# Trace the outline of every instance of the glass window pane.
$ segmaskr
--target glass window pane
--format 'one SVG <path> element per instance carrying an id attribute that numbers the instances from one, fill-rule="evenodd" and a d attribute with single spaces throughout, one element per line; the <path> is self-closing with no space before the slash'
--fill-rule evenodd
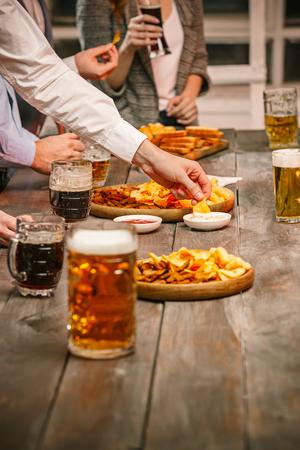
<path id="1" fill-rule="evenodd" d="M 249 44 L 207 44 L 207 49 L 209 57 L 209 65 L 220 65 L 243 64 L 249 64 Z"/>
<path id="2" fill-rule="evenodd" d="M 51 10 L 52 14 L 52 23 L 55 25 L 74 25 L 76 22 L 76 0 L 52 0 L 52 6 Z"/>
<path id="3" fill-rule="evenodd" d="M 285 68 L 284 75 L 284 81 L 289 82 L 300 81 L 300 39 L 292 39 L 288 40 L 285 40 L 285 57 L 284 70 Z"/>
<path id="4" fill-rule="evenodd" d="M 56 39 L 54 42 L 54 49 L 60 58 L 63 58 L 71 56 L 81 51 L 79 41 L 76 39 Z"/>
<path id="5" fill-rule="evenodd" d="M 249 10 L 248 1 L 249 0 L 203 0 L 204 13 L 210 13 L 214 14 L 225 13 L 248 13 Z"/>
<path id="6" fill-rule="evenodd" d="M 300 26 L 300 3 L 299 1 L 291 0 L 286 0 L 285 3 L 285 26 Z"/>

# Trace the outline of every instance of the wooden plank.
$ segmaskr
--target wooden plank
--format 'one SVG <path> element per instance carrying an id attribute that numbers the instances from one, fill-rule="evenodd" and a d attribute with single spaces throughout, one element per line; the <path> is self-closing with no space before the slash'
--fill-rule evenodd
<path id="1" fill-rule="evenodd" d="M 55 296 L 47 300 L 21 297 L 15 288 L 0 316 L 0 347 L 0 435 L 1 449 L 5 450 L 22 449 L 27 450 L 35 448 L 38 441 L 40 432 L 61 376 L 66 358 L 67 332 L 66 328 L 67 320 L 66 281 L 62 280 L 59 285 Z"/>
<path id="2" fill-rule="evenodd" d="M 135 354 L 128 357 L 109 361 L 89 361 L 71 356 L 41 450 L 91 449 L 120 450 L 141 448 L 148 408 L 149 396 L 156 357 L 156 347 L 159 339 L 163 308 L 162 304 L 156 304 L 140 301 L 137 305 L 137 350 Z M 171 252 L 175 225 L 166 223 L 153 233 L 139 236 L 139 258 L 147 256 L 147 251 L 154 251 Z"/>
<path id="3" fill-rule="evenodd" d="M 256 148 L 256 152 L 238 155 L 238 172 L 244 179 L 240 186 L 241 234 L 241 251 L 243 256 L 253 264 L 256 274 L 256 280 L 252 289 L 243 295 L 243 309 L 245 362 L 249 416 L 248 435 L 248 447 L 257 450 L 297 450 L 300 445 L 300 386 L 299 382 L 300 364 L 299 354 L 300 348 L 300 282 L 298 273 L 299 255 L 297 243 L 300 238 L 300 224 L 280 224 L 275 221 L 271 152 L 259 152 L 260 146 L 254 136 L 248 147 Z"/>
<path id="4" fill-rule="evenodd" d="M 191 450 L 205 449 L 238 450 L 243 448 L 244 440 L 243 381 L 242 377 L 241 326 L 240 320 L 241 310 L 240 294 L 232 297 L 213 301 L 166 303 L 156 372 L 155 376 L 148 430 L 145 446 L 146 450 L 154 450 L 162 448 L 166 450 L 180 450 L 184 448 Z M 213 246 L 223 246 L 234 254 L 238 254 L 238 230 L 237 207 L 233 211 L 233 218 L 226 228 L 212 232 L 204 232 L 188 229 L 183 223 L 178 223 L 174 247 L 174 251 L 183 246 L 189 248 L 208 249 Z M 235 175 L 235 163 L 234 154 L 219 154 L 217 164 L 214 158 L 214 173 Z"/>
<path id="5" fill-rule="evenodd" d="M 268 140 L 267 136 L 264 130 L 253 130 L 249 131 L 237 131 L 236 148 L 237 152 L 243 151 L 252 152 L 260 152 L 258 153 L 264 152 L 271 153 L 271 150 L 269 149 Z"/>
<path id="6" fill-rule="evenodd" d="M 140 444 L 147 406 L 149 387 L 151 383 L 151 375 L 153 367 L 162 311 L 162 304 L 155 304 L 143 302 L 138 302 L 137 309 L 137 349 L 136 353 L 125 358 L 107 361 L 96 361 L 80 359 L 72 356 L 69 361 L 59 394 L 45 437 L 41 450 L 92 449 L 119 450 L 129 448 L 140 448 Z"/>

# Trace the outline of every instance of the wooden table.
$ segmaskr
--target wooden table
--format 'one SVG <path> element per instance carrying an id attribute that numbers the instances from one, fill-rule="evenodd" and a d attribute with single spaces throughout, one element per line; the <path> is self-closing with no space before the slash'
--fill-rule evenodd
<path id="1" fill-rule="evenodd" d="M 300 277 L 298 272 L 300 225 L 276 224 L 274 211 L 271 157 L 264 132 L 227 130 L 224 136 L 231 141 L 229 149 L 200 161 L 207 174 L 244 177 L 238 186 L 229 186 L 236 192 L 237 200 L 230 225 L 221 230 L 207 233 L 191 230 L 182 223 L 164 224 L 155 232 L 140 236 L 139 258 L 146 257 L 148 251 L 168 253 L 181 247 L 208 249 L 212 246 L 224 246 L 229 252 L 241 256 L 253 265 L 256 275 L 254 286 L 243 294 L 212 301 L 161 302 L 137 301 L 138 336 L 137 351 L 133 356 L 110 361 L 83 360 L 67 353 L 67 287 L 65 271 L 54 298 L 46 300 L 21 298 L 6 267 L 6 249 L 0 249 L 1 298 L 0 305 L 0 449 L 80 450 L 295 450 L 300 448 Z M 48 178 L 28 170 L 17 172 L 0 198 L 1 209 L 12 214 L 48 210 Z M 136 169 L 113 157 L 107 185 L 144 180 L 145 176 Z"/>

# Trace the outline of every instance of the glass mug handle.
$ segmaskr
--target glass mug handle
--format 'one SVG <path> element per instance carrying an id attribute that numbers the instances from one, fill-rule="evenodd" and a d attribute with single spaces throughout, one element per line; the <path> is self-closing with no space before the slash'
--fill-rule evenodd
<path id="1" fill-rule="evenodd" d="M 13 278 L 20 282 L 25 281 L 26 281 L 27 277 L 27 276 L 26 272 L 18 272 L 16 266 L 16 254 L 17 246 L 19 242 L 17 238 L 11 238 L 9 244 L 7 256 L 7 261 L 9 270 Z"/>

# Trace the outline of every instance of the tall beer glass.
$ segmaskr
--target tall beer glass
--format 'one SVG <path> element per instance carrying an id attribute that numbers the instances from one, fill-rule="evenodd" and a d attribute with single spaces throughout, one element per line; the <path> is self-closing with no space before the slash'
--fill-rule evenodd
<path id="1" fill-rule="evenodd" d="M 272 149 L 298 147 L 297 136 L 298 126 L 297 103 L 297 92 L 296 88 L 276 88 L 264 91 L 265 123 L 265 127 L 269 140 L 269 147 Z"/>
<path id="2" fill-rule="evenodd" d="M 104 186 L 108 173 L 110 162 L 111 154 L 107 151 L 100 145 L 89 144 L 86 140 L 84 143 L 85 147 L 83 154 L 83 158 L 88 161 L 92 162 L 92 179 L 93 189 L 96 189 L 100 187 Z"/>
<path id="3" fill-rule="evenodd" d="M 136 252 L 138 247 L 137 235 L 134 226 L 106 221 L 101 223 L 80 223 L 72 226 L 66 243 L 69 251 L 68 263 L 69 271 L 69 340 L 68 347 L 71 352 L 78 356 L 95 359 L 110 359 L 126 355 L 134 351 L 136 338 L 135 325 L 136 284 L 135 277 Z"/>
<path id="4" fill-rule="evenodd" d="M 300 149 L 281 149 L 272 152 L 273 173 L 274 179 L 274 191 L 276 215 L 277 222 L 294 223 L 300 222 Z"/>
<path id="5" fill-rule="evenodd" d="M 63 217 L 67 223 L 78 221 L 86 220 L 90 213 L 92 196 L 92 166 L 91 162 L 83 160 L 77 161 L 61 160 L 57 160 L 52 162 L 50 178 L 50 206 L 52 214 Z"/>
<path id="6" fill-rule="evenodd" d="M 25 214 L 27 215 L 17 217 L 16 236 L 10 240 L 8 252 L 8 265 L 11 275 L 16 279 L 20 293 L 24 296 L 38 296 L 49 297 L 53 295 L 60 278 L 63 264 L 64 246 L 64 235 L 65 223 L 63 218 L 40 214 Z"/>
<path id="7" fill-rule="evenodd" d="M 161 22 L 156 25 L 162 28 L 163 26 L 161 12 L 161 4 L 160 0 L 139 0 L 139 7 L 142 14 L 147 14 L 155 17 Z M 151 46 L 149 55 L 151 59 L 161 56 L 166 55 L 172 53 L 168 46 L 164 36 L 160 37 L 162 38 L 157 38 L 157 43 Z"/>

